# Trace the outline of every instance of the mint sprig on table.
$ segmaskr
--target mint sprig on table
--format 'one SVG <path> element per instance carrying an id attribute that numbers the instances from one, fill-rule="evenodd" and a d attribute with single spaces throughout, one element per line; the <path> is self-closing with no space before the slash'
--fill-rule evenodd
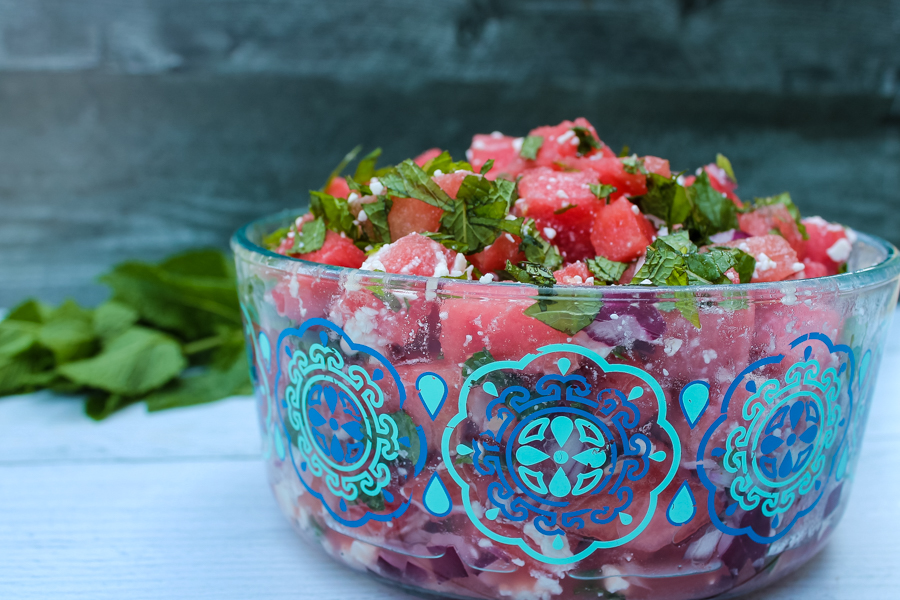
<path id="1" fill-rule="evenodd" d="M 179 254 L 157 264 L 135 261 L 121 263 L 99 279 L 113 291 L 110 299 L 92 310 L 68 300 L 55 308 L 31 298 L 12 309 L 0 323 L 0 396 L 46 389 L 85 396 L 85 413 L 99 420 L 132 403 L 143 401 L 151 411 L 209 402 L 234 395 L 251 393 L 239 305 L 231 259 L 217 250 L 197 250 Z"/>

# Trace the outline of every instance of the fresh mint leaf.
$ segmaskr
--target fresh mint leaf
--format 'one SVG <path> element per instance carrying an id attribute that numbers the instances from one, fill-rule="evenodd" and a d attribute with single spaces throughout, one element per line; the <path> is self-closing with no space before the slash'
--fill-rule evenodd
<path id="1" fill-rule="evenodd" d="M 417 463 L 420 455 L 421 449 L 420 439 L 417 431 L 415 422 L 407 412 L 402 409 L 396 412 L 387 414 L 394 421 L 397 427 L 398 437 L 406 437 L 409 441 L 409 447 L 400 446 L 400 460 L 407 461 L 413 465 Z"/>
<path id="2" fill-rule="evenodd" d="M 491 181 L 483 177 L 471 175 L 465 177 L 457 193 L 457 199 L 453 211 L 445 211 L 441 218 L 441 233 L 446 234 L 452 240 L 454 249 L 465 254 L 471 254 L 479 252 L 492 243 L 508 226 L 504 220 L 514 202 L 516 183 L 505 180 Z"/>
<path id="3" fill-rule="evenodd" d="M 649 174 L 644 164 L 644 160 L 635 155 L 618 158 L 622 164 L 625 171 L 630 174 L 642 174 L 646 175 Z"/>
<path id="4" fill-rule="evenodd" d="M 727 284 L 732 283 L 727 277 L 725 272 L 734 267 L 739 275 L 741 283 L 749 283 L 755 266 L 755 259 L 750 255 L 736 248 L 713 248 L 706 252 L 689 254 L 685 256 L 685 262 L 689 285 Z"/>
<path id="5" fill-rule="evenodd" d="M 578 138 L 577 155 L 581 156 L 585 155 L 594 150 L 602 148 L 602 145 L 592 132 L 588 128 L 577 126 L 571 129 Z"/>
<path id="6" fill-rule="evenodd" d="M 304 254 L 320 250 L 324 243 L 326 232 L 326 226 L 324 218 L 320 217 L 304 223 L 301 230 L 295 233 L 293 246 L 291 250 L 291 254 Z"/>
<path id="7" fill-rule="evenodd" d="M 562 258 L 556 246 L 552 244 L 538 231 L 536 223 L 533 219 L 524 219 L 521 223 L 519 230 L 516 234 L 520 236 L 522 240 L 520 245 L 520 249 L 525 255 L 526 261 L 541 265 L 551 271 L 558 269 L 562 264 Z"/>
<path id="8" fill-rule="evenodd" d="M 237 395 L 252 394 L 252 387 L 249 381 L 247 360 L 242 347 L 240 353 L 226 369 L 208 368 L 203 372 L 192 376 L 182 376 L 167 386 L 157 390 L 144 398 L 148 411 L 152 412 L 167 409 L 206 403 Z"/>
<path id="9" fill-rule="evenodd" d="M 353 178 L 354 181 L 360 184 L 367 184 L 375 174 L 376 170 L 377 162 L 382 153 L 381 148 L 377 148 L 361 159 L 357 165 Z"/>
<path id="10" fill-rule="evenodd" d="M 376 196 L 374 201 L 363 205 L 361 209 L 365 211 L 367 221 L 371 223 L 372 229 L 371 241 L 373 245 L 391 243 L 392 240 L 388 218 L 389 213 L 393 205 L 392 199 L 386 195 Z"/>
<path id="11" fill-rule="evenodd" d="M 45 304 L 33 299 L 29 299 L 21 303 L 9 311 L 3 320 L 8 321 L 23 321 L 35 323 L 43 323 L 49 317 L 53 310 L 52 308 Z"/>
<path id="12" fill-rule="evenodd" d="M 61 365 L 58 369 L 59 373 L 77 384 L 107 391 L 111 393 L 137 397 L 147 393 L 178 376 L 187 365 L 178 342 L 160 332 L 136 326 L 126 331 L 106 344 L 101 352 L 94 357 Z"/>
<path id="13" fill-rule="evenodd" d="M 525 310 L 524 314 L 534 318 L 559 331 L 573 335 L 585 328 L 593 322 L 603 305 L 602 300 L 595 298 L 555 298 L 551 295 L 540 295 L 536 303 Z"/>
<path id="14" fill-rule="evenodd" d="M 512 278 L 520 283 L 530 284 L 542 287 L 551 287 L 556 284 L 553 272 L 543 265 L 524 261 L 515 266 L 511 261 L 507 260 L 505 270 Z"/>
<path id="15" fill-rule="evenodd" d="M 37 342 L 37 338 L 40 328 L 40 324 L 26 321 L 6 320 L 0 322 L 0 361 L 3 358 L 12 358 L 24 352 L 33 346 Z"/>
<path id="16" fill-rule="evenodd" d="M 618 283 L 628 266 L 628 264 L 610 260 L 602 256 L 596 256 L 595 258 L 591 258 L 584 260 L 594 279 L 595 284 L 601 285 L 605 284 L 609 285 Z"/>
<path id="17" fill-rule="evenodd" d="M 654 172 L 647 175 L 647 194 L 633 198 L 633 200 L 643 213 L 652 215 L 666 222 L 667 227 L 671 230 L 674 225 L 684 223 L 691 214 L 692 206 L 683 186 L 679 185 L 674 178 L 667 178 Z"/>
<path id="18" fill-rule="evenodd" d="M 278 229 L 265 236 L 262 240 L 262 245 L 267 249 L 273 251 L 279 247 L 282 241 L 292 228 L 288 226 Z"/>
<path id="19" fill-rule="evenodd" d="M 338 233 L 343 233 L 355 241 L 359 236 L 358 226 L 354 223 L 355 219 L 350 210 L 348 201 L 342 198 L 338 198 L 320 191 L 310 191 L 310 211 L 315 217 L 323 219 L 327 228 Z"/>
<path id="20" fill-rule="evenodd" d="M 677 291 L 672 293 L 659 295 L 663 301 L 657 304 L 658 309 L 665 312 L 670 312 L 676 310 L 697 329 L 701 330 L 701 325 L 699 317 L 699 306 L 695 297 L 691 292 L 683 291 Z"/>
<path id="21" fill-rule="evenodd" d="M 74 301 L 68 300 L 54 310 L 38 330 L 37 338 L 39 343 L 53 353 L 57 365 L 89 356 L 95 351 L 98 343 L 92 324 L 92 313 L 77 305 Z"/>
<path id="22" fill-rule="evenodd" d="M 725 171 L 726 174 L 732 182 L 737 183 L 737 181 L 730 160 L 722 154 L 718 153 L 716 157 L 716 165 Z"/>
<path id="23" fill-rule="evenodd" d="M 623 158 L 628 156 L 631 154 L 629 145 L 623 145 L 620 151 L 617 156 L 620 158 Z"/>
<path id="24" fill-rule="evenodd" d="M 609 196 L 618 190 L 615 186 L 604 184 L 589 184 L 590 191 L 596 196 L 598 200 L 605 200 L 608 204 Z"/>
<path id="25" fill-rule="evenodd" d="M 480 169 L 479 174 L 486 175 L 492 168 L 494 164 L 494 159 L 488 159 Z"/>
<path id="26" fill-rule="evenodd" d="M 451 212 L 455 210 L 455 201 L 451 198 L 432 180 L 430 175 L 411 160 L 406 160 L 399 164 L 388 172 L 382 175 L 379 179 L 392 196 L 411 198 L 415 198 L 433 206 L 440 208 L 446 212 Z M 429 162 L 429 165 L 441 158 L 440 156 Z"/>
<path id="27" fill-rule="evenodd" d="M 693 184 L 685 190 L 692 206 L 691 215 L 686 222 L 687 227 L 692 233 L 692 239 L 703 241 L 707 240 L 713 234 L 739 227 L 736 208 L 734 203 L 712 187 L 707 173 L 703 169 L 696 179 Z"/>
<path id="28" fill-rule="evenodd" d="M 692 243 L 687 232 L 682 230 L 663 236 L 658 237 L 659 243 L 665 245 L 679 253 L 683 254 L 687 254 L 695 252 L 698 250 L 697 246 Z"/>
<path id="29" fill-rule="evenodd" d="M 352 162 L 362 149 L 362 145 L 358 145 L 344 156 L 341 161 L 329 175 L 324 185 L 320 190 L 324 192 L 335 178 L 341 175 L 344 169 Z"/>
<path id="30" fill-rule="evenodd" d="M 646 258 L 644 263 L 634 276 L 631 283 L 640 285 L 647 281 L 657 286 L 682 286 L 687 285 L 688 281 L 683 253 L 667 243 L 665 238 L 671 236 L 666 236 L 656 239 L 647 249 Z"/>
<path id="31" fill-rule="evenodd" d="M 436 157 L 427 162 L 421 169 L 429 177 L 433 177 L 438 170 L 443 174 L 452 173 L 459 170 L 472 171 L 471 165 L 466 161 L 454 161 L 448 151 L 444 151 Z"/>
<path id="32" fill-rule="evenodd" d="M 102 339 L 107 340 L 117 336 L 137 323 L 139 319 L 139 315 L 137 311 L 128 305 L 114 301 L 107 301 L 96 308 L 93 313 L 93 331 Z"/>
<path id="33" fill-rule="evenodd" d="M 539 151 L 544 141 L 543 136 L 526 136 L 523 140 L 519 155 L 522 158 L 528 160 L 536 160 Z"/>
<path id="34" fill-rule="evenodd" d="M 357 498 L 357 502 L 366 505 L 371 510 L 376 512 L 385 510 L 385 502 L 382 492 L 374 496 L 369 495 L 361 491 Z"/>
<path id="35" fill-rule="evenodd" d="M 578 205 L 572 204 L 567 204 L 553 211 L 555 215 L 559 215 L 564 213 L 571 209 L 576 207 Z"/>

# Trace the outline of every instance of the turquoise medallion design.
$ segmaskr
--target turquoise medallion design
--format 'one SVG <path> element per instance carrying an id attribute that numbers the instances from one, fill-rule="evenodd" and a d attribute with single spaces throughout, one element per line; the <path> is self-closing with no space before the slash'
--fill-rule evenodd
<path id="1" fill-rule="evenodd" d="M 660 385 L 644 371 L 633 366 L 612 364 L 591 350 L 572 344 L 555 344 L 516 361 L 499 361 L 484 365 L 469 376 L 462 387 L 456 412 L 445 430 L 442 441 L 442 454 L 452 480 L 459 486 L 465 511 L 479 530 L 497 543 L 517 546 L 537 560 L 553 564 L 575 563 L 599 549 L 620 546 L 640 535 L 653 516 L 660 492 L 670 483 L 680 462 L 681 449 L 677 433 L 667 419 L 666 401 Z M 578 536 L 596 538 L 585 548 L 568 538 Z M 654 439 L 665 441 L 653 443 L 647 433 L 652 429 Z"/>
<path id="2" fill-rule="evenodd" d="M 298 476 L 309 492 L 320 500 L 333 518 L 347 526 L 358 527 L 371 520 L 387 521 L 405 512 L 409 505 L 408 500 L 393 511 L 373 510 L 374 499 L 381 499 L 380 504 L 393 501 L 394 496 L 387 488 L 392 482 L 391 466 L 397 461 L 402 447 L 409 447 L 411 441 L 399 433 L 397 423 L 384 409 L 387 393 L 399 397 L 401 407 L 405 397 L 404 388 L 395 370 L 382 355 L 363 345 L 354 344 L 339 327 L 323 319 L 310 319 L 297 329 L 287 329 L 282 332 L 276 347 L 281 357 L 275 388 L 282 391 L 284 429 L 290 442 L 289 452 Z M 344 354 L 354 357 L 350 363 Z"/>
<path id="3" fill-rule="evenodd" d="M 849 384 L 853 379 L 854 357 L 849 347 L 834 344 L 823 334 L 810 334 L 793 341 L 792 346 L 803 357 L 792 364 L 786 363 L 784 355 L 765 358 L 751 365 L 731 384 L 722 405 L 722 414 L 706 433 L 698 451 L 698 475 L 709 492 L 709 511 L 713 522 L 720 530 L 732 535 L 746 534 L 759 543 L 770 543 L 785 535 L 799 519 L 813 510 L 826 490 L 826 485 L 836 476 L 846 440 L 847 428 L 852 416 L 853 396 Z M 708 472 L 710 468 L 722 470 L 718 478 L 730 477 L 732 483 L 723 490 L 712 483 Z M 739 522 L 734 516 L 738 509 L 757 516 Z M 716 502 L 725 505 L 724 515 L 716 509 Z M 781 373 L 781 376 L 763 376 L 764 373 Z M 731 406 L 738 400 L 743 404 Z"/>

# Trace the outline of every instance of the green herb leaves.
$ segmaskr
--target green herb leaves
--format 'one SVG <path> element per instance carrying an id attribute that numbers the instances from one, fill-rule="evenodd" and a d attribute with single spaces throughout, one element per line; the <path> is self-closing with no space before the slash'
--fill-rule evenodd
<path id="1" fill-rule="evenodd" d="M 541 136 L 526 136 L 523 140 L 519 154 L 521 158 L 528 160 L 535 160 L 540 149 L 543 144 L 544 138 Z"/>
<path id="2" fill-rule="evenodd" d="M 808 239 L 808 234 L 805 226 L 802 222 L 801 213 L 790 197 L 789 193 L 785 192 L 775 196 L 762 198 L 755 198 L 752 205 L 746 207 L 742 212 L 751 212 L 759 207 L 781 205 L 785 207 L 790 215 L 794 219 L 798 229 L 804 239 Z M 775 233 L 780 234 L 776 229 Z"/>
<path id="3" fill-rule="evenodd" d="M 571 129 L 576 135 L 578 140 L 577 153 L 578 156 L 582 156 L 587 154 L 592 150 L 603 148 L 602 145 L 593 133 L 585 127 L 577 126 Z"/>
<path id="4" fill-rule="evenodd" d="M 605 200 L 608 204 L 609 196 L 617 191 L 617 187 L 606 184 L 589 184 L 590 191 L 596 196 L 598 200 Z"/>
<path id="5" fill-rule="evenodd" d="M 524 314 L 537 319 L 556 330 L 573 335 L 593 322 L 602 307 L 602 300 L 595 298 L 564 298 L 554 299 L 555 290 L 550 290 L 546 295 L 542 294 L 538 299 L 537 303 L 525 310 Z"/>
<path id="6" fill-rule="evenodd" d="M 691 239 L 700 243 L 707 241 L 712 234 L 738 228 L 737 209 L 732 201 L 713 188 L 705 171 L 701 171 L 692 185 L 686 188 L 678 183 L 676 178 L 667 178 L 654 173 L 647 174 L 648 193 L 634 199 L 642 212 L 655 216 L 665 221 L 670 230 L 676 225 L 682 225 L 690 234 Z"/>
<path id="7" fill-rule="evenodd" d="M 309 253 L 321 249 L 325 239 L 326 227 L 324 219 L 320 217 L 303 224 L 302 230 L 295 235 L 291 254 Z"/>
<path id="8" fill-rule="evenodd" d="M 444 244 L 465 255 L 479 252 L 494 242 L 499 235 L 507 229 L 506 217 L 515 198 L 516 183 L 501 179 L 494 181 L 475 175 L 465 176 L 457 194 L 457 198 L 452 210 L 444 212 L 441 218 L 441 232 L 448 236 Z"/>
<path id="9" fill-rule="evenodd" d="M 524 261 L 515 266 L 511 261 L 507 260 L 505 270 L 512 278 L 520 283 L 530 284 L 545 287 L 551 287 L 555 285 L 556 281 L 551 270 L 540 264 Z"/>
<path id="10" fill-rule="evenodd" d="M 90 311 L 68 301 L 54 309 L 30 299 L 17 307 L 0 324 L 0 394 L 20 393 L 43 388 L 87 395 L 85 408 L 90 416 L 100 419 L 137 400 L 146 400 L 151 410 L 204 402 L 250 391 L 241 321 L 231 260 L 216 250 L 198 250 L 174 256 L 156 265 L 134 261 L 124 262 L 100 278 L 113 289 L 112 299 Z M 190 376 L 183 374 L 188 366 L 201 368 Z"/>
<path id="11" fill-rule="evenodd" d="M 618 283 L 625 271 L 629 267 L 627 263 L 612 261 L 602 256 L 597 256 L 594 258 L 585 260 L 586 265 L 594 278 L 595 285 L 609 285 Z"/>

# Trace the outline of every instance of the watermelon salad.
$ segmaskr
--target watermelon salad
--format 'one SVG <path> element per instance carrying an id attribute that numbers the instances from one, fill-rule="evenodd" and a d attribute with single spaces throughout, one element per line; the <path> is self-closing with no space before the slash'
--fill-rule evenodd
<path id="1" fill-rule="evenodd" d="M 845 272 L 857 238 L 850 229 L 815 217 L 803 218 L 787 193 L 752 200 L 739 198 L 733 168 L 725 156 L 692 172 L 674 172 L 665 158 L 612 152 L 589 122 L 582 118 L 534 129 L 527 136 L 475 135 L 463 162 L 436 148 L 392 166 L 378 166 L 379 150 L 360 158 L 351 175 L 352 152 L 310 199 L 310 212 L 285 218 L 252 241 L 289 261 L 235 244 L 242 305 L 275 496 L 295 527 L 348 565 L 400 584 L 453 597 L 537 600 L 557 598 L 689 599 L 751 589 L 796 568 L 822 547 L 843 511 L 870 390 L 857 365 L 872 377 L 897 295 L 897 281 L 848 294 L 825 278 Z"/>
<path id="2" fill-rule="evenodd" d="M 691 173 L 673 173 L 668 160 L 653 156 L 617 155 L 600 139 L 589 121 L 582 118 L 537 128 L 522 138 L 495 133 L 475 135 L 463 161 L 454 161 L 448 152 L 434 148 L 394 166 L 378 168 L 379 149 L 361 159 L 353 175 L 332 174 L 322 191 L 312 192 L 311 212 L 267 238 L 268 247 L 279 254 L 330 265 L 401 274 L 552 285 L 638 285 L 671 286 L 773 282 L 835 275 L 845 270 L 855 236 L 851 229 L 814 217 L 803 218 L 788 193 L 745 201 L 736 194 L 737 182 L 730 162 L 723 156 Z"/>

